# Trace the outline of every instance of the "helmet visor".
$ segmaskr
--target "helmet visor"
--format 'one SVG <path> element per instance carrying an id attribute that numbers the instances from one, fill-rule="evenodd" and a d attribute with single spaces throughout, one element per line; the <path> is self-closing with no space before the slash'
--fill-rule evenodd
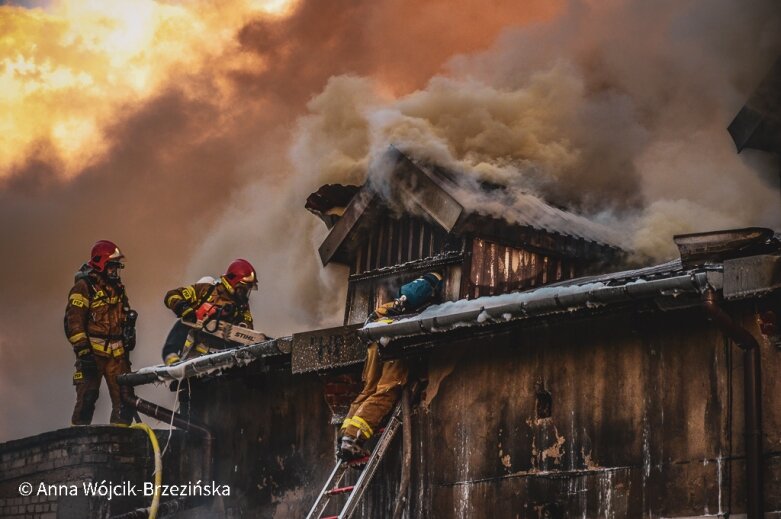
<path id="1" fill-rule="evenodd" d="M 248 291 L 251 290 L 258 290 L 258 284 L 256 276 L 254 271 L 248 275 L 242 278 L 238 281 L 237 285 L 242 285 L 246 286 Z"/>

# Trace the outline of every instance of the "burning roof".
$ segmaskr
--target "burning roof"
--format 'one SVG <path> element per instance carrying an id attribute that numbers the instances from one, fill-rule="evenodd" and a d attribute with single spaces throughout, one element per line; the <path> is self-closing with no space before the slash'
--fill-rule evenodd
<path id="1" fill-rule="evenodd" d="M 308 198 L 306 207 L 322 218 L 324 214 L 342 213 L 336 222 L 331 218 L 325 222 L 334 224 L 319 250 L 323 265 L 331 262 L 348 263 L 353 248 L 362 236 L 362 231 L 370 228 L 381 212 L 390 208 L 406 211 L 423 217 L 447 233 L 458 236 L 470 233 L 477 235 L 491 234 L 500 236 L 517 235 L 520 230 L 527 229 L 554 239 L 545 240 L 554 248 L 568 242 L 569 247 L 580 247 L 579 254 L 590 256 L 581 249 L 585 246 L 597 246 L 593 253 L 615 253 L 623 250 L 625 241 L 620 234 L 605 226 L 584 217 L 546 203 L 532 194 L 515 191 L 499 186 L 460 181 L 461 176 L 440 166 L 421 163 L 409 157 L 394 147 L 390 147 L 383 160 L 389 171 L 387 186 L 370 178 L 369 182 L 356 191 L 346 208 L 342 212 L 340 205 L 349 188 L 344 186 L 338 197 L 330 196 L 336 192 L 335 186 L 325 186 Z"/>

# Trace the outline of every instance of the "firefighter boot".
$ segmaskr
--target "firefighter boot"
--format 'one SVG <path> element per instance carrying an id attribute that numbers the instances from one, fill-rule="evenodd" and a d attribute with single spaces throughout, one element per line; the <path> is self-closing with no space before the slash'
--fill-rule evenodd
<path id="1" fill-rule="evenodd" d="M 345 461 L 349 461 L 369 456 L 369 452 L 361 446 L 360 440 L 348 435 L 342 436 L 342 439 L 338 454 L 339 458 Z"/>

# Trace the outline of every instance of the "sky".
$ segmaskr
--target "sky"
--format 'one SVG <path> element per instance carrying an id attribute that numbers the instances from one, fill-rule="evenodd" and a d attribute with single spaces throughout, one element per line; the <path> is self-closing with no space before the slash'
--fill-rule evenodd
<path id="1" fill-rule="evenodd" d="M 274 336 L 339 324 L 344 308 L 346 271 L 337 265 L 323 269 L 315 252 L 327 229 L 302 207 L 307 195 L 326 183 L 362 183 L 390 143 L 419 157 L 448 165 L 468 179 L 500 182 L 619 229 L 638 263 L 658 261 L 673 256 L 672 234 L 753 225 L 781 228 L 777 158 L 757 152 L 737 153 L 725 129 L 781 50 L 781 7 L 774 0 L 658 0 L 568 0 L 486 1 L 210 0 L 44 0 L 0 3 L 0 151 L 0 284 L 6 303 L 0 311 L 0 387 L 7 396 L 0 407 L 0 442 L 68 425 L 72 406 L 72 353 L 62 331 L 62 317 L 74 274 L 97 239 L 115 240 L 128 258 L 123 277 L 131 303 L 139 312 L 139 344 L 132 357 L 135 368 L 155 363 L 173 315 L 161 305 L 164 292 L 207 275 L 219 275 L 233 258 L 245 257 L 257 267 L 261 289 L 251 296 L 257 327 Z M 162 388 L 143 387 L 140 396 L 170 406 L 173 396 Z M 108 421 L 108 398 L 104 386 L 95 422 Z"/>

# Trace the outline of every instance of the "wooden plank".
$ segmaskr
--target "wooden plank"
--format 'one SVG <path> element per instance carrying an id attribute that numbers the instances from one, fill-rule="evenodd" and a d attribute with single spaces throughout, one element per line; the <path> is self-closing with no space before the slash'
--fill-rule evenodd
<path id="1" fill-rule="evenodd" d="M 474 238 L 472 250 L 472 263 L 470 275 L 470 286 L 473 298 L 479 297 L 480 293 L 479 288 L 482 283 L 483 277 L 483 265 L 485 261 L 485 242 L 479 238 Z"/>

